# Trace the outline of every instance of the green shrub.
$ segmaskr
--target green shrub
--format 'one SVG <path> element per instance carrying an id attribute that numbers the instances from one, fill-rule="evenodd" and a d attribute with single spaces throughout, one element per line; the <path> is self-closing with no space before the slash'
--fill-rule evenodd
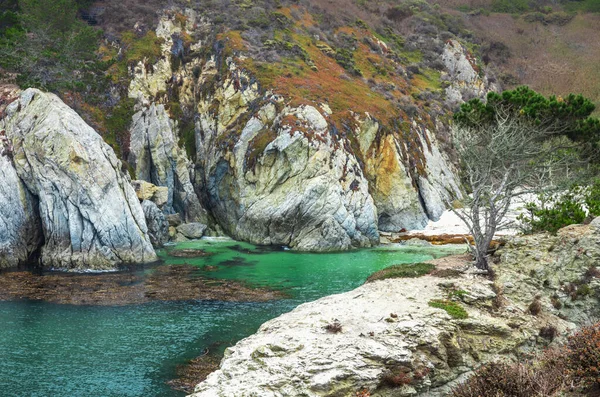
<path id="1" fill-rule="evenodd" d="M 435 269 L 435 265 L 428 263 L 414 263 L 412 264 L 408 264 L 394 265 L 379 271 L 373 274 L 367 278 L 367 282 L 372 282 L 378 280 L 382 280 L 392 278 L 414 278 L 423 276 L 430 273 Z"/>
<path id="2" fill-rule="evenodd" d="M 506 13 L 521 13 L 526 11 L 530 8 L 528 0 L 494 0 L 491 7 L 493 12 Z"/>
<path id="3" fill-rule="evenodd" d="M 458 303 L 446 300 L 431 300 L 428 304 L 430 307 L 442 309 L 446 311 L 450 316 L 456 319 L 463 319 L 468 318 L 468 314 L 464 308 Z"/>
<path id="4" fill-rule="evenodd" d="M 547 231 L 551 233 L 555 233 L 560 229 L 572 224 L 579 224 L 584 222 L 586 218 L 600 216 L 600 179 L 588 186 L 574 186 L 567 192 L 556 198 L 545 194 L 538 195 L 539 204 L 531 202 L 526 204 L 526 209 L 529 214 L 522 214 L 517 218 L 521 222 L 523 231 L 527 233 L 531 233 Z"/>

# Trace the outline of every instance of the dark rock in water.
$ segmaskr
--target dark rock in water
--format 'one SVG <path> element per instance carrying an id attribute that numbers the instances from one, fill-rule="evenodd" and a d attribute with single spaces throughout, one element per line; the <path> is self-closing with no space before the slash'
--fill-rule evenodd
<path id="1" fill-rule="evenodd" d="M 218 353 L 216 347 L 213 349 L 207 349 L 204 354 L 190 361 L 186 364 L 177 368 L 177 379 L 167 382 L 173 389 L 185 392 L 186 394 L 193 393 L 196 385 L 206 379 L 209 374 L 217 370 L 223 355 Z"/>
<path id="2" fill-rule="evenodd" d="M 219 262 L 219 265 L 224 266 L 230 267 L 245 266 L 253 266 L 257 264 L 257 262 L 253 261 L 247 261 L 245 258 L 241 257 L 235 257 L 231 259 Z"/>
<path id="3" fill-rule="evenodd" d="M 97 305 L 106 306 L 139 304 L 155 301 L 178 301 L 211 300 L 233 302 L 261 302 L 286 298 L 285 293 L 265 288 L 255 288 L 236 281 L 208 279 L 200 276 L 198 267 L 183 265 L 157 266 L 149 276 L 140 271 L 91 274 L 52 272 L 37 274 L 27 271 L 7 271 L 0 273 L 0 301 L 25 299 L 46 301 L 52 303 L 78 305 Z"/>
<path id="4" fill-rule="evenodd" d="M 202 271 L 206 271 L 209 272 L 218 271 L 219 268 L 216 266 L 206 265 L 201 268 Z"/>
<path id="5" fill-rule="evenodd" d="M 165 243 L 169 241 L 169 226 L 164 214 L 158 207 L 156 204 L 151 201 L 146 200 L 142 202 L 142 210 L 143 210 L 148 228 L 148 232 L 152 245 L 157 248 L 163 247 Z"/>
<path id="6" fill-rule="evenodd" d="M 184 258 L 188 258 L 207 257 L 213 255 L 213 254 L 205 251 L 201 249 L 175 249 L 177 250 L 172 250 L 168 252 L 169 255 L 173 257 Z"/>
<path id="7" fill-rule="evenodd" d="M 256 246 L 252 248 L 245 248 L 238 244 L 228 247 L 230 250 L 249 255 L 258 255 L 270 253 L 279 251 L 283 251 L 283 247 L 271 246 Z"/>

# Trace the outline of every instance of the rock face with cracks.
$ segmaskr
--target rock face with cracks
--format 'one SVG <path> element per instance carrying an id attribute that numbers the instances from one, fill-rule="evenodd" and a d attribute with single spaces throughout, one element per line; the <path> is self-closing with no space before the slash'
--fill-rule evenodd
<path id="1" fill-rule="evenodd" d="M 131 130 L 131 137 L 129 161 L 134 168 L 137 178 L 151 183 L 157 186 L 168 188 L 167 202 L 162 210 L 168 213 L 181 213 L 186 221 L 200 221 L 206 223 L 207 217 L 191 182 L 190 169 L 191 164 L 186 155 L 184 150 L 178 146 L 177 125 L 169 117 L 163 105 L 152 104 L 134 115 Z"/>
<path id="2" fill-rule="evenodd" d="M 573 226 L 560 231 L 556 239 L 545 236 L 531 237 L 526 244 L 522 238 L 516 238 L 501 255 L 502 262 L 494 268 L 498 279 L 493 282 L 481 276 L 469 274 L 444 278 L 431 275 L 413 279 L 391 279 L 372 282 L 346 293 L 327 297 L 299 306 L 294 310 L 262 325 L 256 334 L 227 349 L 219 369 L 198 385 L 192 397 L 259 396 L 269 397 L 296 396 L 352 396 L 365 390 L 372 396 L 442 396 L 484 362 L 517 359 L 521 354 L 538 352 L 552 342 L 539 335 L 543 327 L 556 327 L 558 341 L 564 341 L 564 336 L 597 314 L 598 273 L 590 271 L 590 267 L 598 263 L 599 229 L 594 226 Z M 581 279 L 586 279 L 590 291 L 573 302 L 573 297 L 560 292 L 573 283 L 581 286 Z M 451 317 L 450 312 L 430 305 L 435 300 L 443 302 L 441 306 L 460 305 L 468 316 Z M 533 299 L 541 299 L 542 309 L 536 316 L 529 312 L 529 306 Z M 549 300 L 556 294 L 563 303 L 562 308 L 553 307 Z M 562 250 L 548 254 L 553 244 Z M 547 275 L 542 274 L 544 268 L 549 269 Z M 548 238 L 548 244 L 538 244 Z"/>
<path id="3" fill-rule="evenodd" d="M 18 176 L 9 154 L 0 154 L 0 204 L 0 252 L 0 268 L 11 267 L 28 262 L 39 249 L 43 241 L 43 237 L 36 199 L 27 189 Z M 0 142 L 0 152 L 5 149 Z"/>
<path id="4" fill-rule="evenodd" d="M 226 44 L 211 38 L 212 25 L 193 10 L 180 10 L 184 18 L 175 18 L 173 13 L 161 16 L 156 33 L 161 40 L 162 57 L 153 65 L 137 64 L 128 94 L 142 109 L 134 118 L 131 146 L 138 178 L 163 186 L 169 185 L 153 176 L 175 161 L 158 160 L 164 152 L 172 153 L 172 147 L 163 145 L 174 132 L 176 123 L 157 102 L 177 101 L 184 115 L 195 124 L 196 157 L 192 183 L 209 216 L 208 226 L 221 228 L 232 237 L 257 244 L 284 245 L 299 250 L 332 251 L 371 246 L 378 243 L 378 230 L 393 231 L 423 228 L 430 219 L 437 219 L 452 198 L 462 196 L 454 168 L 437 137 L 438 131 L 448 129 L 443 123 L 423 113 L 399 119 L 393 128 L 366 112 L 333 112 L 328 104 L 309 100 L 299 103 L 258 83 L 256 76 L 225 48 Z M 194 37 L 189 50 L 203 57 L 193 56 L 184 62 L 174 62 L 171 55 L 177 37 Z M 173 97 L 163 98 L 165 91 Z"/>
<path id="5" fill-rule="evenodd" d="M 17 174 L 28 190 L 39 202 L 39 213 L 45 239 L 41 259 L 45 267 L 73 269 L 111 269 L 123 263 L 138 263 L 154 261 L 156 257 L 148 236 L 143 211 L 128 178 L 121 172 L 121 165 L 113 151 L 94 130 L 56 96 L 33 89 L 28 89 L 14 102 L 7 107 L 4 122 L 7 137 L 12 146 L 14 164 Z"/>

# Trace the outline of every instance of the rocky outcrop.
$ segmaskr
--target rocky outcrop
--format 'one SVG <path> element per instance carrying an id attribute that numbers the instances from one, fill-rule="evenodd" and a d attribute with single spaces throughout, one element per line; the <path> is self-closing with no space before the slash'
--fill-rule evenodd
<path id="1" fill-rule="evenodd" d="M 153 202 L 158 208 L 162 209 L 168 201 L 169 197 L 169 189 L 166 187 L 159 187 L 145 181 L 135 180 L 131 182 L 137 196 L 140 201 L 148 200 Z"/>
<path id="2" fill-rule="evenodd" d="M 214 42 L 211 25 L 190 9 L 164 13 L 155 32 L 161 40 L 162 57 L 153 65 L 137 64 L 129 89 L 129 96 L 136 99 L 140 110 L 133 119 L 130 162 L 135 165 L 137 177 L 161 186 L 168 186 L 173 198 L 164 211 L 183 213 L 186 222 L 194 221 L 183 210 L 196 207 L 196 196 L 207 210 L 210 228 L 220 227 L 232 237 L 258 244 L 284 245 L 301 250 L 332 251 L 373 245 L 378 242 L 377 230 L 397 232 L 403 229 L 422 229 L 430 219 L 437 220 L 451 199 L 462 196 L 455 170 L 439 140 L 440 132 L 448 128 L 433 115 L 441 110 L 426 112 L 413 105 L 397 115 L 399 120 L 382 122 L 367 112 L 334 113 L 328 104 L 308 100 L 299 104 L 260 85 L 249 69 L 242 66 L 244 56 L 232 56 L 225 41 Z M 195 123 L 196 168 L 185 166 L 184 154 L 177 146 L 177 123 L 171 120 L 162 103 L 176 101 L 187 120 Z M 461 81 L 463 61 L 451 62 L 446 54 L 449 81 L 460 81 L 464 90 L 473 89 L 483 96 L 487 88 L 474 78 Z M 185 61 L 172 56 L 181 45 L 182 36 L 186 38 L 190 54 Z M 389 48 L 382 42 L 372 49 L 384 56 L 389 56 Z M 185 193 L 185 199 L 177 200 L 177 189 Z M 194 177 L 189 186 L 185 175 Z M 196 57 L 198 53 L 209 54 L 204 58 Z"/>
<path id="3" fill-rule="evenodd" d="M 442 57 L 442 61 L 446 67 L 446 71 L 442 78 L 448 81 L 449 85 L 445 90 L 448 101 L 456 105 L 474 98 L 478 98 L 485 97 L 489 91 L 497 91 L 498 87 L 490 81 L 482 70 L 482 67 L 475 56 L 457 40 L 447 40 Z"/>
<path id="4" fill-rule="evenodd" d="M 14 164 L 17 174 L 27 188 L 39 201 L 39 212 L 45 238 L 42 254 L 42 264 L 47 267 L 75 269 L 111 269 L 122 263 L 136 263 L 154 261 L 156 257 L 147 234 L 147 229 L 140 203 L 128 179 L 121 171 L 121 164 L 111 149 L 94 130 L 56 96 L 33 89 L 28 89 L 21 94 L 20 98 L 7 107 L 4 121 L 7 137 L 13 147 Z"/>
<path id="5" fill-rule="evenodd" d="M 200 182 L 207 193 L 209 208 L 221 226 L 235 238 L 263 245 L 285 245 L 299 250 L 316 251 L 346 250 L 355 247 L 371 246 L 378 243 L 376 208 L 368 191 L 368 183 L 354 156 L 338 147 L 344 143 L 336 142 L 330 132 L 328 123 L 324 115 L 313 106 L 286 107 L 273 96 L 245 124 L 236 140 L 227 142 L 240 120 L 236 117 L 214 117 L 208 109 L 201 109 L 198 142 L 199 154 L 203 161 L 204 179 Z M 233 79 L 215 95 L 221 103 L 220 116 L 239 114 L 248 111 L 247 106 L 257 97 L 256 87 L 236 91 Z M 276 106 L 283 106 L 279 112 Z"/>
<path id="6" fill-rule="evenodd" d="M 585 324 L 600 317 L 600 309 L 595 298 L 600 296 L 600 252 L 600 218 L 596 218 L 595 222 L 587 226 L 573 225 L 562 229 L 555 235 L 542 234 L 512 238 L 501 251 L 501 269 L 496 280 L 504 295 L 519 306 L 526 306 L 537 300 L 544 312 L 553 315 L 559 315 L 578 324 Z M 527 274 L 528 283 L 515 283 L 515 281 Z"/>
<path id="7" fill-rule="evenodd" d="M 594 226 L 572 226 L 560 231 L 557 237 L 541 236 L 515 238 L 501 253 L 501 263 L 494 268 L 498 278 L 493 282 L 484 277 L 448 269 L 417 279 L 389 279 L 366 284 L 351 292 L 327 297 L 304 305 L 262 325 L 256 334 L 227 349 L 219 370 L 197 386 L 194 397 L 245 396 L 259 395 L 267 397 L 297 395 L 311 396 L 354 395 L 364 390 L 373 396 L 444 396 L 453 384 L 466 378 L 472 370 L 486 361 L 512 359 L 541 350 L 551 342 L 539 333 L 542 328 L 556 330 L 556 341 L 563 341 L 565 335 L 598 315 L 599 274 L 595 267 L 600 263 L 600 230 Z M 466 316 L 452 316 L 443 307 L 449 308 L 449 302 L 464 308 Z M 439 270 L 455 258 L 437 261 Z M 530 308 L 535 301 L 540 302 L 539 311 Z"/>
<path id="8" fill-rule="evenodd" d="M 29 262 L 39 250 L 43 241 L 43 237 L 39 215 L 37 199 L 30 193 L 18 177 L 11 160 L 11 155 L 0 139 L 0 263 L 0 268 L 12 267 Z"/>
<path id="9" fill-rule="evenodd" d="M 163 105 L 152 104 L 134 115 L 132 124 L 129 162 L 133 166 L 137 178 L 168 189 L 167 202 L 163 210 L 167 213 L 182 213 L 186 221 L 200 221 L 206 223 L 207 216 L 192 185 L 190 173 L 193 168 L 184 151 L 178 145 L 177 124 L 171 120 Z"/>
<path id="10" fill-rule="evenodd" d="M 141 204 L 148 229 L 148 235 L 153 246 L 157 248 L 162 247 L 169 241 L 169 224 L 164 214 L 154 202 L 145 199 Z"/>

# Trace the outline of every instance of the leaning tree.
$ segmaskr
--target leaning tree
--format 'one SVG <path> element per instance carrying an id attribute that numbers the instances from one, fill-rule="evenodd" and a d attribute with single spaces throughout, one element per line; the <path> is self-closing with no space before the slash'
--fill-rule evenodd
<path id="1" fill-rule="evenodd" d="M 461 164 L 462 180 L 469 194 L 464 207 L 455 211 L 469 229 L 474 241 L 470 246 L 477 267 L 484 270 L 488 269 L 488 250 L 496 232 L 510 224 L 505 217 L 513 200 L 519 194 L 538 190 L 559 176 L 566 166 L 573 166 L 573 152 L 580 159 L 588 159 L 597 152 L 600 133 L 600 121 L 590 116 L 595 108 L 594 104 L 580 95 L 570 95 L 565 98 L 553 97 L 547 98 L 526 87 L 520 87 L 515 90 L 488 94 L 486 103 L 475 99 L 464 104 L 454 116 L 453 141 Z"/>

